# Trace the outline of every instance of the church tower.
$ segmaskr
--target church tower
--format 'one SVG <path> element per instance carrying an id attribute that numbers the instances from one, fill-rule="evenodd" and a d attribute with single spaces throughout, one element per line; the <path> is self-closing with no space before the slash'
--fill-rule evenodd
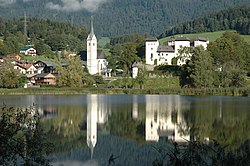
<path id="1" fill-rule="evenodd" d="M 91 17 L 91 31 L 89 35 L 88 34 L 87 43 L 87 67 L 89 71 L 90 74 L 93 75 L 98 73 L 97 66 L 97 39 L 94 33 L 93 21 L 93 17 Z"/>

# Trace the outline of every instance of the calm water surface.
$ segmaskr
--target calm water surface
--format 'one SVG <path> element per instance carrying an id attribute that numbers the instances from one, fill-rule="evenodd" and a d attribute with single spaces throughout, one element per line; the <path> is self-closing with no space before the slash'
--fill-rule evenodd
<path id="1" fill-rule="evenodd" d="M 48 134 L 50 141 L 54 143 L 55 147 L 51 156 L 54 161 L 54 165 L 107 165 L 109 157 L 113 154 L 116 157 L 114 165 L 151 165 L 157 155 L 153 147 L 162 142 L 173 140 L 180 142 L 192 139 L 201 140 L 216 140 L 221 144 L 228 145 L 232 148 L 237 148 L 245 141 L 250 138 L 250 98 L 240 97 L 202 97 L 171 95 L 19 95 L 15 96 L 0 96 L 0 105 L 26 107 L 35 104 L 40 112 L 45 132 Z"/>

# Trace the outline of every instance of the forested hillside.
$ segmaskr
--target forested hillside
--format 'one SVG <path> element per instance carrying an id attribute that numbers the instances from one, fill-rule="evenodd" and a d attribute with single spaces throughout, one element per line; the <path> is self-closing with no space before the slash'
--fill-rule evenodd
<path id="1" fill-rule="evenodd" d="M 17 17 L 23 17 L 25 11 L 28 17 L 45 18 L 60 20 L 65 20 L 71 23 L 83 25 L 88 28 L 89 24 L 90 15 L 94 15 L 95 19 L 95 31 L 98 36 L 106 36 L 113 37 L 125 34 L 149 34 L 154 36 L 158 35 L 168 28 L 180 23 L 190 20 L 231 7 L 240 6 L 245 6 L 250 4 L 249 0 L 107 0 L 102 3 L 96 11 L 92 13 L 86 10 L 76 10 L 72 7 L 62 6 L 64 2 L 69 2 L 68 0 L 61 1 L 61 0 L 17 0 L 15 4 L 10 1 L 4 3 L 6 4 L 0 4 L 0 16 L 9 19 Z M 49 2 L 53 2 L 55 4 L 53 9 L 48 7 Z M 85 1 L 77 1 L 81 3 Z M 75 2 L 78 0 L 71 2 Z"/>
<path id="2" fill-rule="evenodd" d="M 161 38 L 178 34 L 187 34 L 194 33 L 209 32 L 213 32 L 223 30 L 235 30 L 239 32 L 240 34 L 249 35 L 250 33 L 250 7 L 235 7 L 237 8 L 233 8 L 226 10 L 221 11 L 215 14 L 208 15 L 195 20 L 186 22 L 178 25 L 173 28 L 167 30 L 162 34 L 160 35 L 160 39 Z"/>
<path id="3" fill-rule="evenodd" d="M 16 19 L 9 21 L 5 21 L 0 18 L 0 35 L 2 39 L 0 42 L 0 55 L 4 55 L 12 53 L 18 53 L 20 48 L 27 44 L 34 44 L 37 50 L 39 55 L 45 54 L 45 55 L 49 54 L 53 54 L 52 51 L 60 51 L 65 50 L 72 51 L 76 52 L 82 50 L 86 47 L 86 40 L 88 32 L 84 27 L 73 26 L 68 23 L 48 20 L 38 19 L 27 19 L 28 28 L 27 29 L 27 33 L 29 40 L 25 37 L 24 32 L 24 19 Z"/>

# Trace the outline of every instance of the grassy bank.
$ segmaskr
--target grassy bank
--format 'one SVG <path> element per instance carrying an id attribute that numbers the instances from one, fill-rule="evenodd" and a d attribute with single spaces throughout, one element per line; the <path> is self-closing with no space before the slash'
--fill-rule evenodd
<path id="1" fill-rule="evenodd" d="M 250 96 L 250 88 L 219 88 L 197 89 L 175 88 L 169 88 L 147 89 L 134 89 L 112 88 L 33 88 L 34 89 L 30 88 L 26 89 L 0 89 L 0 95 L 12 95 L 33 94 L 60 94 L 64 95 L 77 94 L 157 94 L 168 95 L 172 94 L 177 95 L 189 95 L 202 96 L 206 95 L 223 96 Z"/>
<path id="2" fill-rule="evenodd" d="M 149 89 L 162 88 L 160 89 L 167 88 L 180 88 L 179 83 L 179 78 L 177 77 L 162 78 L 158 77 L 160 78 L 149 78 L 145 79 L 144 87 L 145 89 Z M 135 79 L 129 78 L 125 79 L 121 79 L 115 80 L 109 83 L 108 86 L 119 87 L 132 87 L 136 89 L 139 89 L 140 85 L 133 80 Z"/>

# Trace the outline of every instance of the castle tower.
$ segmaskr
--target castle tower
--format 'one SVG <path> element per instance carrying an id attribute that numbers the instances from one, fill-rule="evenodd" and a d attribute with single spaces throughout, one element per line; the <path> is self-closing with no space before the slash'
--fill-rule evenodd
<path id="1" fill-rule="evenodd" d="M 88 34 L 87 43 L 87 67 L 89 71 L 90 74 L 93 75 L 97 73 L 98 73 L 97 66 L 97 39 L 94 33 L 93 21 L 93 17 L 91 17 L 91 31 L 89 35 Z"/>
<path id="2" fill-rule="evenodd" d="M 147 38 L 146 41 L 145 58 L 146 56 L 146 64 L 151 65 L 157 65 L 158 57 L 159 57 L 157 52 L 159 44 L 159 41 L 155 38 Z"/>

